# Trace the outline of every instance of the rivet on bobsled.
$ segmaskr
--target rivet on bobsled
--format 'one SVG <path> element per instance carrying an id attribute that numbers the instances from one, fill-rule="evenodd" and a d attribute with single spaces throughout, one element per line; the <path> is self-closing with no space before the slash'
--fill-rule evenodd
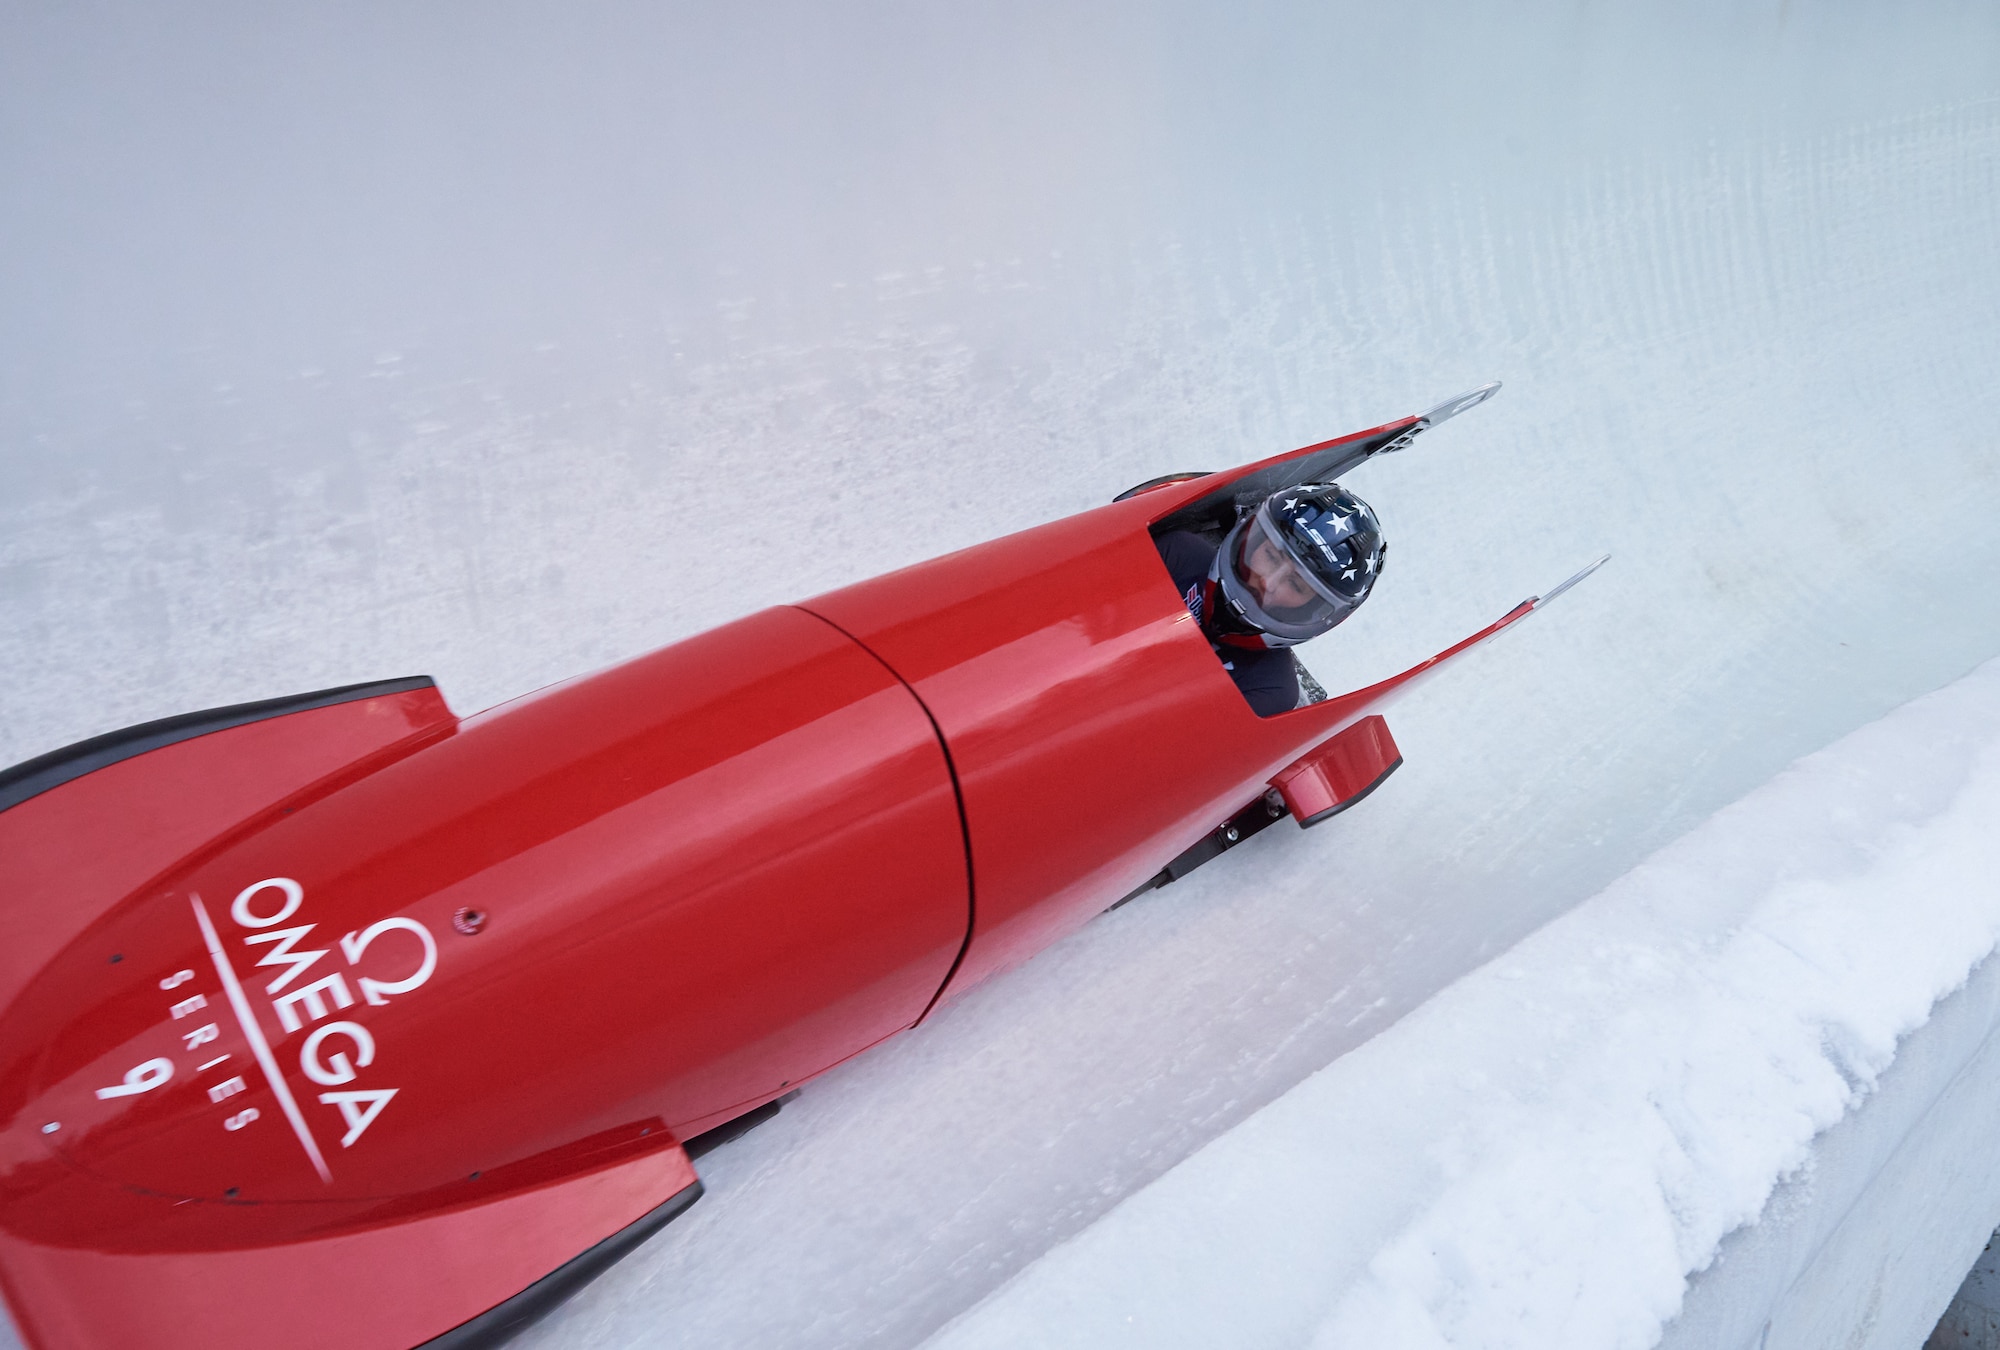
<path id="1" fill-rule="evenodd" d="M 1423 664 L 1369 687 L 1260 719 L 1240 697 L 1167 576 L 1153 538 L 1166 529 L 1214 528 L 1272 491 L 1345 473 L 1491 394 L 1492 385 L 1434 410 L 1227 472 L 1160 479 L 1108 505 L 735 623 L 467 718 L 454 717 L 429 679 L 389 681 L 175 718 L 97 738 L 0 773 L 0 1280 L 21 1331 L 38 1350 L 496 1345 L 686 1208 L 701 1192 L 690 1155 L 767 1114 L 804 1083 L 1131 896 L 1172 880 L 1285 815 L 1310 825 L 1354 804 L 1401 762 L 1379 710 L 1385 699 L 1531 612 L 1532 600 Z"/>

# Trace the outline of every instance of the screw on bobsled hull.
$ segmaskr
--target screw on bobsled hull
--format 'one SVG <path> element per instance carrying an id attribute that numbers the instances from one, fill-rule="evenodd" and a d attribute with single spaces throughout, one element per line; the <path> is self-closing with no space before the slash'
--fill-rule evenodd
<path id="1" fill-rule="evenodd" d="M 523 1292 L 700 1192 L 683 1142 L 762 1107 L 1105 909 L 1413 681 L 1532 611 L 1528 603 L 1440 656 L 1377 685 L 1264 720 L 1253 715 L 1189 618 L 1151 542 L 1163 522 L 1222 509 L 1247 487 L 1347 469 L 1407 438 L 1412 418 L 1239 469 L 1189 480 L 733 624 L 460 721 L 427 685 L 274 716 L 147 749 L 0 811 L 0 849 L 33 883 L 2 901 L 30 940 L 0 968 L 0 1282 L 35 1346 L 403 1346 L 512 1325 L 547 1300 Z M 1348 755 L 1317 778 L 1322 798 L 1373 761 Z"/>

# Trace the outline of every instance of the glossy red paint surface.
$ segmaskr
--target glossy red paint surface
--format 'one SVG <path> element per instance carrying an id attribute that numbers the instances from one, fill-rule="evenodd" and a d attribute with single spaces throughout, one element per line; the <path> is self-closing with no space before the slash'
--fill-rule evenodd
<path id="1" fill-rule="evenodd" d="M 1400 753 L 1383 717 L 1370 714 L 1316 747 L 1274 776 L 1271 784 L 1278 789 L 1290 813 L 1302 826 L 1313 824 L 1349 804 L 1378 784 L 1401 761 Z"/>
<path id="2" fill-rule="evenodd" d="M 32 1245 L 134 1255 L 224 1249 L 365 1231 L 390 1215 L 483 1203 L 524 1179 L 546 1185 L 590 1160 L 577 1147 L 646 1125 L 684 1137 L 760 1102 L 916 1020 L 938 990 L 967 930 L 964 842 L 942 749 L 918 703 L 875 659 L 810 614 L 779 608 L 461 723 L 454 734 L 281 812 L 123 900 L 42 967 L 1 1027 L 0 1227 Z M 476 937 L 455 932 L 451 916 L 469 906 L 489 916 Z"/>
<path id="3" fill-rule="evenodd" d="M 1390 695 L 1530 612 L 1526 604 L 1447 652 L 1377 685 L 1265 720 L 1253 715 L 1176 594 L 1147 527 L 1236 479 L 1343 442 L 1328 442 L 1257 465 L 1176 484 L 725 627 L 457 723 L 431 691 L 288 715 L 138 756 L 0 812 L 0 849 L 25 881 L 0 900 L 23 941 L 0 957 L 0 1122 L 0 1280 L 34 1345 L 410 1345 L 479 1313 L 663 1201 L 693 1176 L 674 1141 L 735 1117 L 918 1020 L 937 999 L 1021 961 L 1109 906 L 1276 781 L 1311 775 L 1330 797 L 1395 746 L 1374 711 Z"/>
<path id="4" fill-rule="evenodd" d="M 4 1009 L 36 971 L 109 906 L 183 857 L 314 781 L 423 733 L 447 727 L 454 719 L 433 687 L 345 703 L 224 730 L 132 757 L 0 812 L 0 853 L 6 872 L 5 942 L 0 942 L 0 1009 Z"/>
<path id="5" fill-rule="evenodd" d="M 1367 689 L 1267 719 L 1253 714 L 1193 621 L 1165 570 L 1146 525 L 1262 464 L 1159 489 L 815 598 L 805 604 L 873 651 L 909 683 L 936 721 L 953 755 L 971 842 L 975 899 L 973 940 L 950 985 L 952 995 L 1027 958 L 1096 915 L 1260 792 L 1277 772 L 1398 688 L 1526 613 L 1525 607 L 1439 657 Z M 1331 441 L 1277 459 L 1307 455 Z"/>
<path id="6" fill-rule="evenodd" d="M 25 1312 L 23 1330 L 41 1350 L 105 1350 L 108 1346 L 159 1350 L 211 1350 L 215 1347 L 283 1347 L 287 1350 L 351 1350 L 355 1347 L 415 1345 L 474 1318 L 695 1182 L 694 1171 L 679 1148 L 670 1144 L 572 1176 L 563 1184 L 521 1189 L 483 1204 L 390 1218 L 365 1231 L 276 1246 L 129 1254 L 33 1243 L 0 1230 L 0 1263 L 13 1307 Z"/>

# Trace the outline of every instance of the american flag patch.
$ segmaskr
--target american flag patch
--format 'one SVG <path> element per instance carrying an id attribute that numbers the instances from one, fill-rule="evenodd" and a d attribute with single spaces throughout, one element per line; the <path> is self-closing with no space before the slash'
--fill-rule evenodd
<path id="1" fill-rule="evenodd" d="M 1200 623 L 1203 617 L 1203 585 L 1198 582 L 1189 587 L 1183 597 L 1184 603 L 1196 621 Z"/>

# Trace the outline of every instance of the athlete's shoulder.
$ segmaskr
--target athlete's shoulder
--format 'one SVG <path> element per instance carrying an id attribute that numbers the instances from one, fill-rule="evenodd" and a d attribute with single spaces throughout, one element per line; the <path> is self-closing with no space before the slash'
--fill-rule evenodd
<path id="1" fill-rule="evenodd" d="M 1184 531 L 1174 531 L 1158 537 L 1156 543 L 1163 561 L 1178 586 L 1184 589 L 1195 580 L 1205 577 L 1217 550 L 1216 544 L 1197 534 Z"/>
<path id="2" fill-rule="evenodd" d="M 1298 705 L 1300 694 L 1297 661 L 1289 649 L 1253 649 L 1229 654 L 1234 657 L 1232 674 L 1240 690 L 1259 716 L 1267 717 L 1291 710 Z"/>

